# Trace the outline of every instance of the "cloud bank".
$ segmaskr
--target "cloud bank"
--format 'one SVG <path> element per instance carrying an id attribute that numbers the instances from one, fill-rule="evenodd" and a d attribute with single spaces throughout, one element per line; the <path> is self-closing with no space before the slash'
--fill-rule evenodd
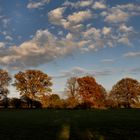
<path id="1" fill-rule="evenodd" d="M 99 1 L 95 0 L 89 0 L 83 1 L 79 0 L 74 3 L 67 0 L 65 2 L 46 13 L 50 25 L 54 27 L 59 29 L 58 34 L 54 32 L 47 28 L 45 29 L 38 29 L 34 35 L 32 39 L 25 41 L 18 45 L 7 45 L 7 43 L 2 41 L 0 43 L 0 65 L 3 66 L 15 69 L 19 69 L 30 67 L 35 67 L 55 60 L 60 57 L 64 57 L 68 55 L 73 54 L 76 49 L 80 53 L 85 53 L 91 51 L 95 52 L 103 48 L 110 47 L 114 47 L 120 45 L 132 46 L 133 40 L 138 38 L 138 33 L 133 26 L 127 24 L 130 19 L 135 16 L 140 16 L 140 6 L 132 3 L 123 4 L 121 5 L 117 5 L 113 6 L 107 5 L 106 1 L 100 0 Z M 30 1 L 27 5 L 27 10 L 35 9 L 35 10 L 50 4 L 50 0 L 40 0 L 38 1 Z M 130 52 L 124 55 L 126 57 L 139 56 L 139 52 Z M 9 20 L 2 16 L 0 16 L 4 25 L 7 26 Z M 5 33 L 5 41 L 11 41 L 14 39 L 10 36 Z M 95 26 L 93 22 L 98 22 L 102 24 L 99 26 Z M 112 60 L 104 60 L 104 62 L 112 62 Z"/>

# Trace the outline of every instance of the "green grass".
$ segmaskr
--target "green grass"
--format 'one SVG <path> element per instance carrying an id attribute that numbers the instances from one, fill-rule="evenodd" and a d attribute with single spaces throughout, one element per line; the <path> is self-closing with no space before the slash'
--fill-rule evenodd
<path id="1" fill-rule="evenodd" d="M 121 140 L 119 139 L 126 140 L 140 140 L 140 109 L 127 109 L 105 110 L 44 110 L 14 110 L 10 110 L 0 110 L 0 140 L 32 140 L 30 139 L 39 140 L 95 140 Z"/>

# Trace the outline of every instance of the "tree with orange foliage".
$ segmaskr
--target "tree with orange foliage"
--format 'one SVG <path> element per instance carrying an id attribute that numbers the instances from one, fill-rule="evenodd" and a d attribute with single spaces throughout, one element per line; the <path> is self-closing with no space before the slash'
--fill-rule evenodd
<path id="1" fill-rule="evenodd" d="M 121 80 L 116 83 L 113 87 L 110 93 L 109 98 L 111 99 L 115 102 L 116 102 L 118 107 L 124 106 L 122 107 L 125 107 L 130 108 L 132 104 L 136 104 L 134 103 L 139 102 L 140 90 L 140 84 L 137 80 L 130 78 L 125 78 Z"/>
<path id="2" fill-rule="evenodd" d="M 99 108 L 104 106 L 105 97 L 106 93 L 105 89 L 100 85 L 99 85 L 93 77 L 89 76 L 84 76 L 86 77 L 78 78 L 77 80 L 79 85 L 79 89 L 78 91 L 81 97 L 85 104 L 86 102 L 87 106 L 90 106 L 95 108 Z"/>
<path id="3" fill-rule="evenodd" d="M 51 77 L 50 77 L 46 74 L 39 70 L 27 70 L 24 72 L 20 72 L 15 75 L 15 80 L 14 85 L 15 85 L 17 90 L 19 91 L 21 96 L 25 95 L 31 99 L 36 99 L 38 95 L 39 96 L 47 93 L 50 93 L 51 92 L 51 88 L 50 87 L 52 86 Z"/>

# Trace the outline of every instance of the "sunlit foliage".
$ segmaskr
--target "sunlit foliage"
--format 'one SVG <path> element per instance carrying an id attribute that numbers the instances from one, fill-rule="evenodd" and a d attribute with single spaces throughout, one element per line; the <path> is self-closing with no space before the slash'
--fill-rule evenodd
<path id="1" fill-rule="evenodd" d="M 6 70 L 4 70 L 0 69 L 0 94 L 7 96 L 8 92 L 9 92 L 7 87 L 8 87 L 9 84 L 11 80 L 11 78 Z"/>
<path id="2" fill-rule="evenodd" d="M 125 78 L 119 81 L 113 86 L 109 96 L 109 98 L 113 100 L 115 102 L 113 103 L 117 105 L 115 106 L 122 107 L 120 106 L 125 107 L 129 107 L 127 108 L 131 107 L 131 105 L 136 103 L 139 102 L 140 90 L 140 84 L 137 80 L 130 78 Z"/>
<path id="3" fill-rule="evenodd" d="M 101 108 L 99 107 L 104 106 L 105 95 L 106 91 L 105 90 L 102 86 L 98 84 L 94 78 L 90 76 L 84 76 L 86 77 L 78 78 L 79 89 L 78 91 L 82 98 L 82 99 L 87 106 L 90 106 L 96 108 Z"/>
<path id="4" fill-rule="evenodd" d="M 51 92 L 51 88 L 50 87 L 52 86 L 51 77 L 50 77 L 46 74 L 41 71 L 37 70 L 27 70 L 24 72 L 20 72 L 15 75 L 15 80 L 14 85 L 15 85 L 17 90 L 19 91 L 21 95 L 25 95 L 32 99 L 36 97 L 38 95 L 49 93 Z"/>

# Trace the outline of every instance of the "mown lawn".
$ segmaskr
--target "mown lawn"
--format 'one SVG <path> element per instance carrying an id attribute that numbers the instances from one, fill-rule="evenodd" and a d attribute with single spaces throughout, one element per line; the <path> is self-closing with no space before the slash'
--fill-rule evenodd
<path id="1" fill-rule="evenodd" d="M 49 110 L 45 109 L 39 110 L 21 110 L 23 109 L 15 110 L 11 109 L 7 110 L 2 109 L 0 112 L 0 140 L 32 140 L 30 139 L 39 140 L 122 140 L 140 140 L 140 109 L 126 109 L 106 110 Z"/>

